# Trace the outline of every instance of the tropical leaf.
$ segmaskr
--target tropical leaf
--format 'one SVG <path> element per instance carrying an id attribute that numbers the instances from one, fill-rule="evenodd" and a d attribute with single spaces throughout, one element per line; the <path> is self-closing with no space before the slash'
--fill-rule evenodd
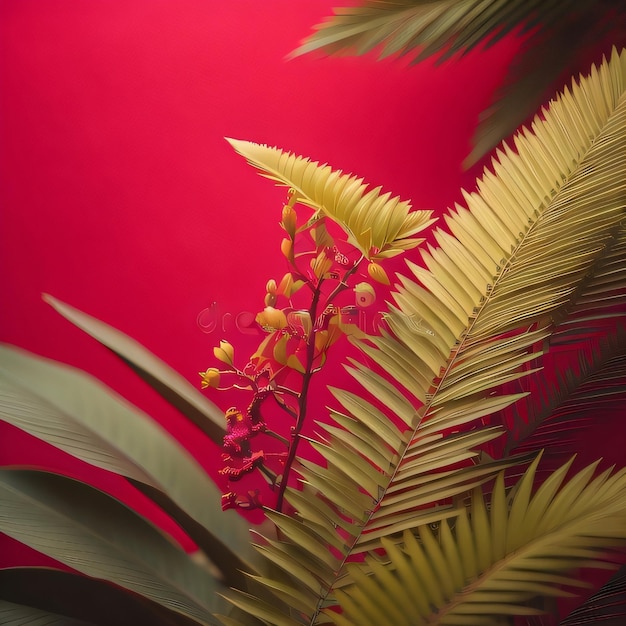
<path id="1" fill-rule="evenodd" d="M 626 566 L 622 566 L 618 572 L 597 592 L 593 595 L 561 622 L 561 626 L 621 626 L 626 620 Z"/>
<path id="2" fill-rule="evenodd" d="M 50 622 L 42 620 L 41 624 L 95 624 L 105 626 L 136 626 L 141 623 L 153 626 L 193 626 L 197 624 L 195 620 L 189 619 L 141 596 L 104 581 L 70 572 L 41 567 L 16 567 L 0 569 L 0 596 L 6 604 L 14 604 L 15 615 L 23 615 L 22 621 L 16 624 L 37 624 L 35 611 L 41 611 L 50 616 Z M 6 617 L 0 609 L 0 623 L 7 624 Z M 52 621 L 54 615 L 58 616 L 59 622 Z M 34 611 L 30 618 L 29 611 Z"/>
<path id="3" fill-rule="evenodd" d="M 512 491 L 505 493 L 503 473 L 498 478 L 490 502 L 486 502 L 480 489 L 475 490 L 469 512 L 461 511 L 452 528 L 446 521 L 441 524 L 437 539 L 428 526 L 419 526 L 417 534 L 405 530 L 402 549 L 385 539 L 386 559 L 368 558 L 366 566 L 351 565 L 353 584 L 336 592 L 343 613 L 328 612 L 336 624 L 365 626 L 381 624 L 380 615 L 393 615 L 394 626 L 417 626 L 421 624 L 465 624 L 475 626 L 498 623 L 500 617 L 541 613 L 528 602 L 538 596 L 569 596 L 562 586 L 576 587 L 581 585 L 575 567 L 599 565 L 611 555 L 606 551 L 625 544 L 626 536 L 626 469 L 611 475 L 608 470 L 594 477 L 597 463 L 587 467 L 566 482 L 565 477 L 572 462 L 565 464 L 531 496 L 537 462 L 535 460 Z"/>
<path id="4" fill-rule="evenodd" d="M 211 612 L 223 610 L 223 604 L 217 593 L 221 585 L 206 569 L 196 565 L 186 553 L 144 519 L 113 498 L 81 482 L 44 472 L 4 469 L 0 473 L 0 530 L 11 537 L 85 575 L 105 580 L 145 597 L 201 624 L 218 624 Z"/>
<path id="5" fill-rule="evenodd" d="M 435 0 L 364 0 L 359 6 L 334 8 L 334 16 L 325 19 L 293 54 L 298 55 L 322 48 L 329 52 L 352 52 L 363 54 L 379 48 L 381 58 L 395 54 L 406 54 L 412 51 L 419 51 L 417 61 L 442 51 L 444 59 L 458 53 L 466 52 L 479 45 L 493 43 L 521 25 L 528 29 L 540 24 L 546 24 L 546 17 L 554 18 L 554 12 L 565 11 L 560 2 L 546 2 L 539 6 L 520 1 L 500 2 L 493 0 L 469 0 L 465 1 Z"/>
<path id="6" fill-rule="evenodd" d="M 220 507 L 221 493 L 202 468 L 184 448 L 153 420 L 96 380 L 82 372 L 8 346 L 0 346 L 0 419 L 90 464 L 119 474 L 127 478 L 173 517 L 208 555 L 228 580 L 245 582 L 240 570 L 252 570 L 248 560 L 255 558 L 249 543 L 248 524 L 234 512 L 222 512 Z"/>
<path id="7" fill-rule="evenodd" d="M 581 283 L 575 300 L 565 313 L 557 319 L 558 326 L 550 340 L 550 346 L 571 346 L 591 335 L 605 330 L 607 320 L 613 321 L 626 315 L 626 268 L 623 261 L 626 255 L 626 225 L 621 225 L 616 231 L 614 236 L 606 245 L 603 257 L 591 273 Z"/>
<path id="8" fill-rule="evenodd" d="M 505 452 L 544 448 L 550 456 L 574 453 L 572 436 L 575 431 L 590 425 L 596 414 L 609 415 L 618 411 L 624 396 L 625 323 L 623 319 L 626 300 L 626 267 L 623 262 L 626 249 L 626 228 L 620 226 L 605 248 L 594 268 L 579 284 L 569 305 L 553 316 L 553 331 L 547 341 L 549 354 L 543 361 L 545 371 L 531 376 L 517 391 L 533 389 L 533 393 L 520 402 L 503 412 L 501 419 L 507 426 L 508 435 Z M 571 366 L 576 354 L 578 358 L 578 368 Z"/>
<path id="9" fill-rule="evenodd" d="M 553 382 L 549 379 L 535 382 L 538 387 L 532 395 L 527 397 L 518 405 L 510 408 L 512 414 L 506 451 L 520 452 L 544 447 L 550 456 L 571 453 L 572 435 L 578 430 L 597 423 L 598 416 L 615 414 L 620 411 L 626 397 L 626 334 L 622 327 L 621 332 L 609 333 L 591 355 L 581 350 L 577 369 L 569 365 L 562 373 L 556 372 L 557 382 Z"/>
<path id="10" fill-rule="evenodd" d="M 296 201 L 312 208 L 319 214 L 330 218 L 345 230 L 349 242 L 361 251 L 364 256 L 372 261 L 392 257 L 418 245 L 422 241 L 414 236 L 432 223 L 431 211 L 410 211 L 410 204 L 388 193 L 381 194 L 381 186 L 370 190 L 361 178 L 335 170 L 330 166 L 272 147 L 234 139 L 227 139 L 233 148 L 266 177 L 293 190 Z"/>
<path id="11" fill-rule="evenodd" d="M 0 623 L 6 626 L 93 626 L 94 623 L 70 618 L 31 607 L 0 600 Z"/>
<path id="12" fill-rule="evenodd" d="M 493 478 L 499 471 L 529 461 L 528 457 L 490 460 L 479 451 L 501 432 L 493 416 L 526 395 L 502 392 L 505 387 L 531 374 L 562 310 L 566 311 L 585 277 L 594 271 L 625 215 L 626 185 L 622 170 L 626 157 L 626 53 L 613 53 L 611 59 L 550 104 L 529 130 L 524 129 L 514 140 L 514 149 L 504 146 L 474 192 L 464 194 L 468 208 L 458 207 L 445 219 L 450 231 L 436 231 L 437 246 L 422 251 L 424 266 L 408 263 L 413 278 L 404 277 L 385 318 L 390 332 L 360 343 L 376 370 L 354 363 L 348 369 L 366 393 L 332 390 L 342 409 L 330 412 L 337 425 L 322 433 L 316 446 L 326 465 L 300 459 L 303 490 L 287 489 L 287 498 L 297 511 L 298 529 L 282 517 L 274 517 L 281 540 L 263 543 L 262 554 L 283 572 L 267 581 L 268 588 L 287 584 L 300 604 L 290 612 L 264 605 L 270 623 L 321 623 L 323 607 L 332 606 L 334 590 L 350 585 L 351 575 L 345 565 L 364 553 L 399 542 L 407 530 L 463 514 L 462 500 L 467 491 Z M 319 559 L 319 545 L 331 545 L 337 561 L 329 563 Z M 254 612 L 256 600 L 241 595 L 237 604 Z M 290 537 L 312 535 L 306 543 L 295 543 Z M 348 431 L 351 437 L 337 435 L 337 428 Z M 367 461 L 371 449 L 379 454 Z"/>
<path id="13" fill-rule="evenodd" d="M 64 317 L 108 348 L 128 365 L 169 403 L 176 408 L 217 444 L 221 446 L 225 430 L 223 412 L 182 376 L 177 372 L 135 340 L 105 323 L 47 294 L 43 294 L 43 299 Z"/>
<path id="14" fill-rule="evenodd" d="M 392 0 L 365 0 L 357 6 L 335 8 L 333 16 L 326 18 L 291 56 L 296 56 L 320 49 L 330 53 L 364 54 L 377 49 L 380 57 L 412 54 L 416 63 L 435 54 L 440 61 L 465 54 L 480 45 L 487 47 L 512 32 L 524 35 L 518 54 L 493 105 L 484 112 L 474 140 L 474 147 L 465 164 L 470 165 L 508 136 L 555 91 L 557 79 L 567 70 L 567 75 L 574 75 L 584 60 L 610 32 L 614 38 L 613 42 L 622 45 L 626 34 L 626 13 L 620 0 L 582 0 L 576 3 L 552 0 L 539 3 L 522 0 Z"/>

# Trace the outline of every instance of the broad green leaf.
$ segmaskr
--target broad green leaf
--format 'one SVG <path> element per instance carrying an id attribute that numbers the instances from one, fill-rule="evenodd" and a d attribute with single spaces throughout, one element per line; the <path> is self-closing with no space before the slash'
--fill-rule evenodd
<path id="1" fill-rule="evenodd" d="M 89 315 L 45 293 L 43 299 L 64 317 L 115 353 L 168 402 L 182 413 L 217 444 L 221 445 L 225 432 L 223 412 L 183 377 L 139 343 L 120 331 Z"/>
<path id="2" fill-rule="evenodd" d="M 55 614 L 69 616 L 68 620 L 74 618 L 81 621 L 76 623 L 123 626 L 137 626 L 141 624 L 150 624 L 150 626 L 193 626 L 198 624 L 195 619 L 185 617 L 143 597 L 101 579 L 93 578 L 77 573 L 42 567 L 16 567 L 0 569 L 0 598 L 22 606 L 24 612 L 32 609 L 41 610 Z M 32 621 L 23 621 L 18 624 L 30 625 Z M 7 623 L 0 618 L 1 625 Z"/>
<path id="3" fill-rule="evenodd" d="M 31 607 L 0 600 L 0 623 L 6 626 L 94 626 L 93 622 L 88 622 L 71 618 Z"/>
<path id="4" fill-rule="evenodd" d="M 202 468 L 188 452 L 157 423 L 93 378 L 75 369 L 31 355 L 18 349 L 0 345 L 0 418 L 90 464 L 125 476 L 178 521 L 229 579 L 242 581 L 239 569 L 251 569 L 246 560 L 255 556 L 250 547 L 247 523 L 233 511 L 223 512 L 220 505 L 221 493 Z"/>
<path id="5" fill-rule="evenodd" d="M 44 472 L 4 469 L 0 474 L 0 530 L 15 539 L 88 576 L 103 579 L 147 598 L 202 624 L 217 624 L 211 613 L 224 609 L 217 593 L 221 586 L 215 578 L 192 561 L 190 557 L 144 519 L 113 498 L 81 482 Z"/>

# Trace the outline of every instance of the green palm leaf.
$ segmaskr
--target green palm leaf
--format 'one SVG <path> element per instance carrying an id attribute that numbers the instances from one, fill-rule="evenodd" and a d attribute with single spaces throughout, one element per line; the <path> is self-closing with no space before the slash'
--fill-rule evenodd
<path id="1" fill-rule="evenodd" d="M 594 0 L 581 0 L 575 3 L 558 0 L 535 2 L 520 0 L 363 0 L 359 6 L 334 8 L 334 16 L 325 19 L 291 56 L 298 56 L 321 48 L 326 52 L 364 54 L 376 49 L 381 57 L 412 54 L 416 63 L 436 54 L 439 61 L 464 54 L 479 46 L 489 46 L 513 31 L 524 35 L 524 42 L 494 103 L 484 114 L 474 139 L 474 147 L 465 164 L 470 165 L 508 136 L 554 92 L 554 83 L 565 70 L 572 76 L 590 51 L 595 51 L 609 30 L 614 36 L 614 42 L 622 44 L 626 30 L 626 15 L 620 0 L 609 0 L 599 3 Z"/>
<path id="2" fill-rule="evenodd" d="M 320 562 L 317 550 L 290 541 L 285 522 L 277 517 L 280 540 L 264 544 L 263 554 L 282 570 L 282 578 L 268 579 L 268 586 L 287 581 L 301 601 L 299 608 L 288 613 L 273 608 L 271 623 L 319 623 L 323 607 L 333 603 L 333 591 L 351 582 L 345 566 L 355 556 L 399 541 L 399 532 L 462 514 L 458 499 L 505 468 L 529 459 L 490 460 L 480 454 L 480 447 L 499 435 L 497 425 L 490 425 L 491 416 L 522 398 L 524 394 L 502 394 L 502 387 L 530 374 L 553 327 L 551 319 L 569 306 L 586 274 L 593 272 L 624 215 L 626 199 L 623 165 L 626 160 L 626 52 L 612 58 L 568 90 L 533 122 L 533 132 L 524 129 L 514 140 L 515 150 L 505 146 L 478 185 L 478 192 L 465 195 L 468 208 L 458 206 L 446 219 L 450 232 L 436 231 L 438 246 L 423 252 L 424 266 L 408 264 L 413 276 L 402 281 L 386 319 L 390 332 L 360 345 L 382 374 L 354 362 L 349 369 L 366 394 L 332 390 L 342 409 L 330 412 L 337 426 L 324 428 L 317 447 L 325 460 L 325 467 L 300 459 L 305 498 L 290 488 L 286 496 L 296 509 L 300 533 L 310 532 L 337 549 L 337 562 Z M 255 600 L 243 596 L 236 601 L 254 613 Z M 377 462 L 362 463 L 371 449 L 378 450 Z M 353 437 L 338 437 L 334 428 L 345 428 Z M 329 452 L 337 446 L 342 455 Z"/>
<path id="3" fill-rule="evenodd" d="M 127 478 L 179 522 L 231 582 L 244 582 L 240 569 L 251 571 L 248 559 L 254 559 L 254 553 L 249 546 L 248 524 L 234 512 L 222 512 L 220 506 L 221 493 L 193 457 L 152 419 L 125 401 L 98 381 L 78 370 L 49 361 L 8 346 L 0 346 L 0 419 L 94 466 L 117 473 Z"/>
<path id="4" fill-rule="evenodd" d="M 460 512 L 453 529 L 445 522 L 441 524 L 438 540 L 427 526 L 419 526 L 418 537 L 406 530 L 402 549 L 385 539 L 386 559 L 367 558 L 367 568 L 353 564 L 353 584 L 336 592 L 344 613 L 328 612 L 336 624 L 365 626 L 381 624 L 377 616 L 392 611 L 395 626 L 417 626 L 421 624 L 464 624 L 476 626 L 499 623 L 497 617 L 512 615 L 530 615 L 542 612 L 527 603 L 538 596 L 566 596 L 563 585 L 579 586 L 574 568 L 598 564 L 607 557 L 607 549 L 623 545 L 626 538 L 626 469 L 616 473 L 604 472 L 593 478 L 596 463 L 563 482 L 571 463 L 566 463 L 531 496 L 537 462 L 534 462 L 511 492 L 505 493 L 503 475 L 499 476 L 488 507 L 480 490 L 475 490 L 469 512 Z M 398 598 L 400 588 L 403 598 Z"/>
<path id="5" fill-rule="evenodd" d="M 216 592 L 221 584 L 206 570 L 198 566 L 179 548 L 148 522 L 113 498 L 83 483 L 43 472 L 4 469 L 0 473 L 0 495 L 3 505 L 0 511 L 0 531 L 88 576 L 105 580 L 145 597 L 201 624 L 218 624 L 211 612 L 222 610 L 222 603 Z"/>

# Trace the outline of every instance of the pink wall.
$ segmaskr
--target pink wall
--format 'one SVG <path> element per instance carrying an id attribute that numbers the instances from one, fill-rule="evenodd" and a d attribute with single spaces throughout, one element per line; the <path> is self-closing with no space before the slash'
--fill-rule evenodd
<path id="1" fill-rule="evenodd" d="M 465 175 L 460 168 L 479 109 L 486 104 L 513 50 L 510 44 L 499 46 L 484 55 L 472 55 L 462 62 L 434 69 L 429 63 L 409 68 L 405 62 L 376 63 L 374 58 L 325 58 L 316 54 L 286 62 L 285 57 L 334 4 L 328 0 L 208 2 L 204 0 L 60 1 L 6 0 L 0 4 L 2 109 L 0 151 L 2 220 L 0 262 L 3 282 L 0 339 L 88 370 L 141 404 L 186 441 L 193 430 L 167 410 L 109 353 L 57 315 L 39 296 L 45 291 L 131 334 L 196 384 L 198 371 L 212 364 L 212 348 L 222 337 L 251 348 L 255 343 L 228 324 L 228 314 L 261 309 L 265 282 L 285 269 L 278 247 L 282 234 L 277 224 L 284 192 L 255 174 L 224 141 L 225 136 L 270 143 L 332 164 L 412 200 L 415 207 L 441 210 L 460 197 L 459 187 L 472 184 L 476 171 Z M 227 328 L 207 333 L 208 311 L 214 301 Z M 9 462 L 25 454 L 4 442 Z M 195 453 L 207 455 L 206 447 L 189 440 Z M 31 461 L 43 459 L 39 448 Z"/>
<path id="2" fill-rule="evenodd" d="M 435 68 L 429 63 L 411 67 L 404 61 L 375 62 L 375 58 L 326 58 L 315 54 L 286 62 L 285 57 L 336 2 L 329 0 L 231 0 L 224 2 L 205 0 L 3 0 L 0 4 L 0 272 L 2 279 L 1 340 L 90 371 L 147 411 L 179 437 L 212 473 L 220 451 L 195 436 L 195 431 L 107 351 L 65 321 L 40 299 L 45 291 L 130 334 L 197 385 L 197 372 L 213 364 L 212 347 L 224 337 L 244 352 L 254 347 L 256 338 L 244 336 L 232 325 L 206 333 L 207 311 L 215 301 L 220 316 L 261 309 L 266 279 L 281 276 L 285 268 L 278 248 L 281 234 L 277 223 L 284 192 L 258 176 L 225 144 L 224 136 L 270 143 L 332 164 L 412 200 L 415 207 L 441 211 L 460 198 L 460 187 L 471 187 L 480 167 L 464 173 L 461 167 L 479 111 L 487 104 L 516 46 L 508 39 L 484 53 L 472 53 L 461 61 Z M 39 465 L 85 476 L 83 465 L 5 426 L 0 437 L 0 462 Z M 94 482 L 116 493 L 126 494 L 119 481 L 103 473 L 89 474 Z M 319 382 L 315 406 L 321 415 L 328 398 Z M 209 397 L 225 408 L 232 399 L 214 394 Z M 335 385 L 342 370 L 329 364 Z"/>

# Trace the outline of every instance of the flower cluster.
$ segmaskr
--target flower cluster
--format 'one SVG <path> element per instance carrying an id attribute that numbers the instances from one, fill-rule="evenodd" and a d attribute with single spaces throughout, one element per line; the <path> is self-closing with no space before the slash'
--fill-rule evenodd
<path id="1" fill-rule="evenodd" d="M 308 391 L 311 377 L 324 366 L 329 349 L 344 335 L 365 335 L 336 302 L 340 293 L 351 287 L 360 306 L 368 306 L 375 301 L 375 290 L 369 282 L 357 278 L 362 262 L 367 262 L 367 277 L 387 285 L 389 281 L 382 267 L 330 232 L 324 215 L 318 213 L 299 226 L 295 206 L 299 195 L 291 189 L 282 211 L 281 224 L 285 234 L 281 247 L 289 269 L 279 281 L 271 279 L 267 282 L 263 310 L 256 315 L 256 322 L 265 335 L 258 347 L 241 369 L 236 365 L 233 345 L 223 340 L 214 350 L 214 357 L 226 367 L 211 367 L 200 373 L 202 388 L 238 389 L 252 396 L 245 409 L 232 407 L 225 412 L 226 428 L 222 457 L 225 464 L 219 473 L 228 480 L 229 489 L 222 499 L 222 508 L 256 508 L 261 506 L 261 494 L 256 490 L 240 493 L 229 486 L 255 470 L 261 471 L 276 494 L 276 509 L 281 510 L 283 496 L 306 415 Z M 270 451 L 258 441 L 260 435 L 277 439 L 284 448 L 281 452 Z"/>

